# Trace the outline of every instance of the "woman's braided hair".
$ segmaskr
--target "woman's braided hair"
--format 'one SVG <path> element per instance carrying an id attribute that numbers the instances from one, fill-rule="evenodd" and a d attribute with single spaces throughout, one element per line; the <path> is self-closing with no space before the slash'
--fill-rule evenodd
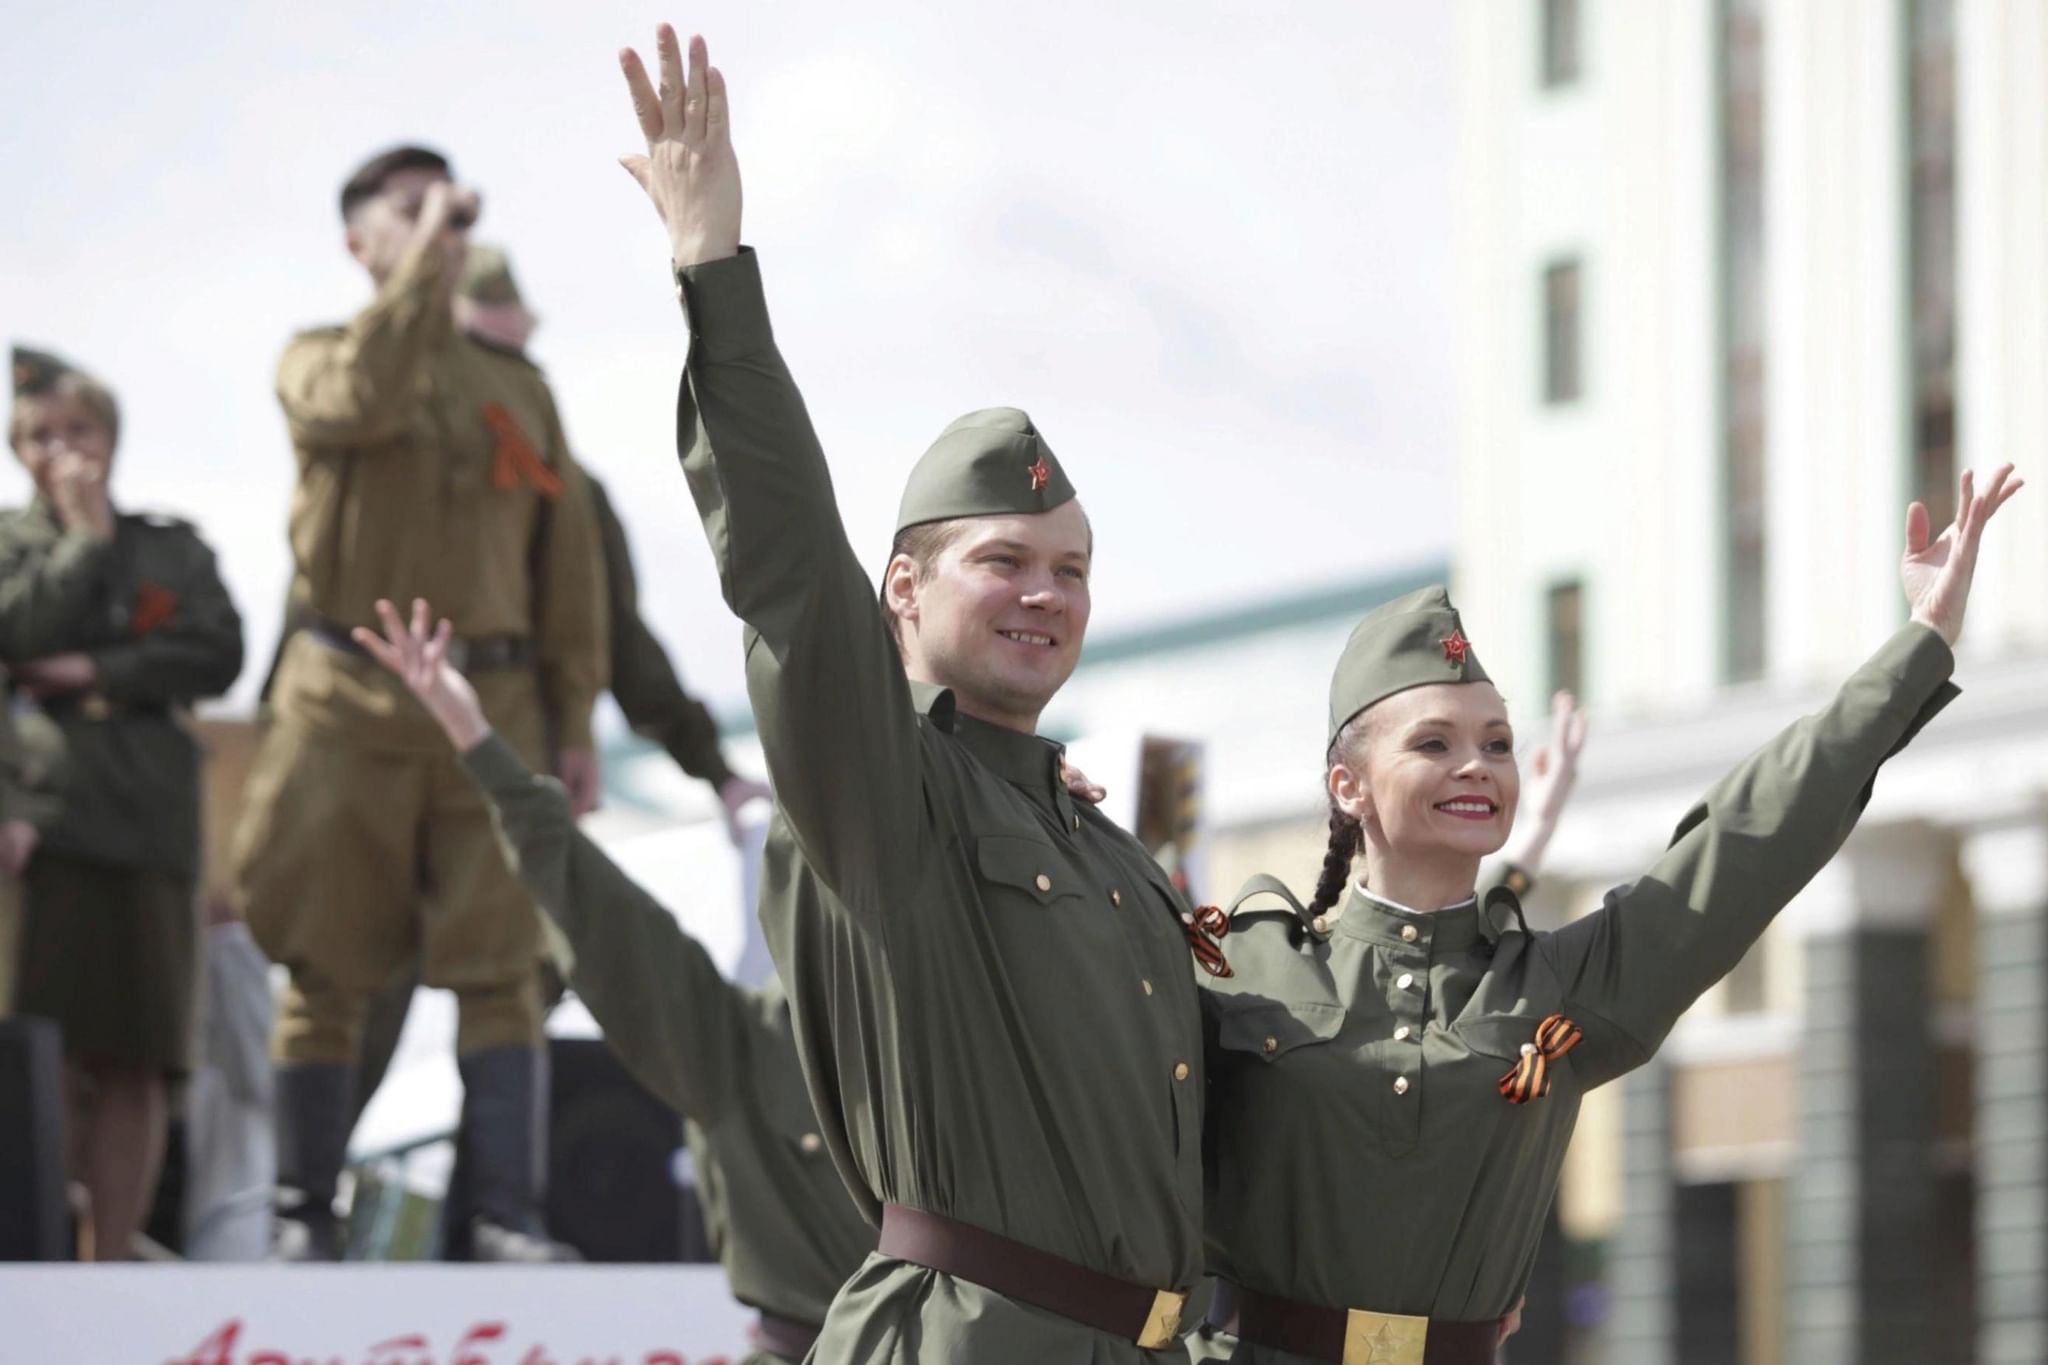
<path id="1" fill-rule="evenodd" d="M 1329 837 L 1321 872 L 1309 910 L 1311 916 L 1318 916 L 1335 906 L 1344 894 L 1354 862 L 1362 846 L 1363 830 L 1358 820 L 1341 809 L 1332 795 L 1329 801 Z M 1340 761 L 1355 765 L 1364 748 L 1369 728 L 1366 711 L 1361 711 L 1341 727 L 1328 752 L 1326 764 L 1326 783 L 1328 770 Z"/>

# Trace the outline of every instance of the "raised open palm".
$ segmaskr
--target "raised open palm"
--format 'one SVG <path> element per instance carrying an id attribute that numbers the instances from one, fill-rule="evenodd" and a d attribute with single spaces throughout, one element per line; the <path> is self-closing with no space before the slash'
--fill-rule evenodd
<path id="1" fill-rule="evenodd" d="M 1930 517 L 1925 506 L 1917 501 L 1908 508 L 1905 551 L 1901 565 L 1902 584 L 1912 619 L 1936 630 L 1952 647 L 1960 637 L 1984 527 L 1999 508 L 2025 485 L 2010 463 L 1996 469 L 1982 493 L 1975 491 L 1973 472 L 1962 473 L 1956 520 L 1937 537 L 1930 540 Z"/>
<path id="2" fill-rule="evenodd" d="M 654 86 L 638 53 L 627 47 L 619 56 L 648 152 L 621 157 L 621 163 L 648 194 L 668 231 L 674 265 L 683 267 L 733 256 L 739 248 L 742 204 L 739 169 L 732 149 L 725 82 L 720 72 L 709 66 L 706 44 L 700 36 L 690 38 L 687 77 L 675 28 L 664 23 L 657 29 L 657 49 L 661 75 L 659 89 Z"/>

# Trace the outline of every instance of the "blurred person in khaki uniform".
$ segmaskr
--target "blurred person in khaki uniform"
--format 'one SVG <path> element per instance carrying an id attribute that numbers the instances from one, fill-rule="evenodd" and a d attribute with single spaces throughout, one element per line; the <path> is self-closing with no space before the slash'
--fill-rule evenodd
<path id="1" fill-rule="evenodd" d="M 723 755 L 716 722 L 705 705 L 687 693 L 668 654 L 639 613 L 637 579 L 625 530 L 600 481 L 584 471 L 599 529 L 609 612 L 610 690 L 634 732 L 661 745 L 686 774 L 708 783 L 719 796 L 730 829 L 746 801 L 771 795 L 765 785 L 736 775 Z M 477 344 L 502 349 L 521 358 L 539 320 L 522 298 L 503 249 L 479 244 L 472 248 L 454 304 L 457 323 Z"/>
<path id="2" fill-rule="evenodd" d="M 340 194 L 347 246 L 377 286 L 374 300 L 346 325 L 301 332 L 285 350 L 276 381 L 300 471 L 290 514 L 293 629 L 269 691 L 270 722 L 250 779 L 235 843 L 238 886 L 257 941 L 293 974 L 276 1029 L 279 1255 L 322 1260 L 340 1253 L 333 1199 L 350 1129 L 354 1063 L 367 1004 L 417 959 L 424 981 L 457 994 L 464 1140 L 477 1182 L 476 1254 L 483 1259 L 543 1259 L 555 1254 L 541 1225 L 545 1090 L 536 966 L 541 952 L 538 915 L 500 854 L 485 806 L 434 728 L 348 634 L 372 621 L 377 598 L 429 595 L 457 627 L 456 656 L 497 729 L 532 764 L 552 763 L 579 810 L 592 805 L 599 782 L 590 731 L 591 704 L 606 684 L 606 625 L 596 523 L 545 381 L 529 362 L 471 341 L 454 327 L 451 300 L 479 203 L 437 152 L 401 146 L 373 158 L 353 174 Z"/>
<path id="3" fill-rule="evenodd" d="M 584 472 L 599 530 L 609 623 L 609 688 L 634 733 L 659 744 L 686 774 L 705 781 L 718 796 L 730 836 L 739 843 L 738 814 L 747 801 L 772 795 L 764 784 L 736 774 L 725 759 L 716 722 L 706 705 L 687 692 L 668 653 L 639 612 L 637 577 L 625 529 L 601 482 L 586 468 Z M 523 299 L 504 249 L 493 245 L 472 243 L 453 300 L 455 324 L 476 343 L 525 360 L 527 346 L 540 321 Z M 418 977 L 415 971 L 375 999 L 367 1015 L 354 1098 L 354 1114 L 358 1118 L 382 1081 L 401 1036 Z M 551 970 L 543 974 L 544 1002 L 552 1008 L 573 965 L 573 950 L 550 920 L 544 922 Z"/>
<path id="4" fill-rule="evenodd" d="M 224 693 L 242 668 L 242 626 L 210 550 L 190 524 L 173 517 L 116 511 L 108 491 L 120 430 L 118 404 L 107 386 L 52 356 L 17 348 L 9 444 L 36 487 L 30 505 L 0 513 L 0 651 L 16 693 L 35 703 L 19 715 L 25 781 L 38 797 L 32 838 L 17 825 L 8 827 L 9 856 L 26 854 L 17 978 L 18 1012 L 51 1019 L 63 1029 L 68 1170 L 89 1196 L 93 1258 L 130 1259 L 164 1153 L 169 1082 L 190 1072 L 197 965 L 201 752 L 187 714 L 191 701 Z"/>

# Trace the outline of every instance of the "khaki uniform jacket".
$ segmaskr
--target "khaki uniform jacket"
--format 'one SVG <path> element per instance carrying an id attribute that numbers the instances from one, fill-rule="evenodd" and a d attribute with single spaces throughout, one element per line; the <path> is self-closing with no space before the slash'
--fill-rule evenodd
<path id="1" fill-rule="evenodd" d="M 1066 794 L 1058 745 L 959 715 L 949 691 L 909 684 L 869 581 L 846 540 L 819 442 L 771 333 L 754 255 L 749 253 L 683 271 L 692 340 L 677 416 L 684 467 L 731 605 L 745 622 L 749 689 L 778 801 L 765 852 L 759 914 L 792 1002 L 798 1047 L 827 1145 L 870 1219 L 892 1201 L 966 1222 L 1136 1285 L 1186 1290 L 1200 1273 L 1202 1074 L 1200 1014 L 1176 892 L 1136 840 Z M 875 1256 L 840 1293 L 813 1358 L 820 1365 L 844 1361 L 1136 1361 L 1156 1357 L 1134 1345 L 934 1271 Z"/>
<path id="2" fill-rule="evenodd" d="M 1583 1095 L 1646 1062 L 1693 1001 L 1738 964 L 1777 914 L 1842 846 L 1867 801 L 1879 767 L 1953 698 L 1951 650 L 1932 630 L 1909 624 L 1852 676 L 1827 708 L 1796 723 L 1733 769 L 1682 820 L 1668 850 L 1638 881 L 1610 892 L 1600 909 L 1553 932 L 1523 933 L 1505 889 L 1458 908 L 1415 914 L 1377 901 L 1356 888 L 1326 937 L 1307 930 L 1294 915 L 1239 910 L 1226 943 L 1236 974 L 1205 992 L 1213 1033 L 1209 1215 L 1214 1271 L 1250 1288 L 1317 1305 L 1469 1322 L 1503 1317 L 1523 1294 Z M 1563 1013 L 1584 1032 L 1581 1043 L 1552 1066 L 1550 1095 L 1516 1106 L 1497 1089 L 1550 1014 Z M 1279 1365 L 1299 1358 L 1204 1333 L 1195 1356 Z"/>
<path id="3" fill-rule="evenodd" d="M 77 650 L 93 658 L 99 681 L 89 693 L 53 699 L 20 721 L 42 847 L 97 862 L 195 878 L 200 856 L 200 749 L 183 712 L 193 701 L 224 694 L 242 669 L 241 620 L 219 575 L 214 555 L 190 524 L 168 517 L 120 514 L 109 542 L 64 529 L 46 501 L 0 514 L 0 646 L 9 665 Z"/>
<path id="4" fill-rule="evenodd" d="M 639 613 L 636 575 L 624 529 L 601 483 L 586 474 L 603 550 L 611 652 L 610 679 L 611 692 L 634 732 L 661 745 L 686 773 L 719 788 L 734 775 L 723 756 L 717 724 L 704 704 L 687 694 L 666 651 Z"/>
<path id="5" fill-rule="evenodd" d="M 444 287 L 445 260 L 437 249 L 407 256 L 370 305 L 346 325 L 303 332 L 289 344 L 278 368 L 277 388 L 299 467 L 289 529 L 294 565 L 290 606 L 343 626 L 375 626 L 374 601 L 383 596 L 408 611 L 411 599 L 424 596 L 462 638 L 521 636 L 530 639 L 536 668 L 479 673 L 474 682 L 494 722 L 510 707 L 531 707 L 534 683 L 560 746 L 589 747 L 591 707 L 606 683 L 607 645 L 598 533 L 583 475 L 572 459 L 544 376 L 520 355 L 474 341 L 455 330 Z M 333 730 L 364 746 L 440 754 L 446 742 L 398 681 L 368 659 L 333 650 L 301 632 L 284 649 L 271 698 L 274 715 Z"/>
<path id="6" fill-rule="evenodd" d="M 464 756 L 465 765 L 490 802 L 497 827 L 524 884 L 568 939 L 576 957 L 570 981 L 604 1031 L 605 1040 L 646 1087 L 684 1116 L 711 1239 L 739 1301 L 798 1322 L 819 1325 L 834 1294 L 874 1247 L 876 1235 L 856 1209 L 823 1146 L 798 1063 L 788 1004 L 778 983 L 747 991 L 725 980 L 700 944 L 576 828 L 560 784 L 534 776 L 509 745 L 495 735 Z"/>

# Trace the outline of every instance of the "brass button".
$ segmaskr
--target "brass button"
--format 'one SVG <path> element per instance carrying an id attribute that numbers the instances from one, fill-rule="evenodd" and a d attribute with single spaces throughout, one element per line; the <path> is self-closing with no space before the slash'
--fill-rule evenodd
<path id="1" fill-rule="evenodd" d="M 1419 933 L 1416 927 L 1412 925 L 1404 925 L 1401 931 L 1401 937 L 1405 942 L 1412 943 L 1416 942 L 1419 937 Z"/>
<path id="2" fill-rule="evenodd" d="M 1153 984 L 1147 979 L 1141 981 L 1142 988 L 1145 994 L 1149 996 L 1153 994 L 1154 990 Z"/>
<path id="3" fill-rule="evenodd" d="M 1312 929 L 1319 934 L 1324 934 L 1328 932 L 1329 924 L 1326 916 L 1318 915 L 1312 920 Z"/>
<path id="4" fill-rule="evenodd" d="M 1052 882 L 1048 875 L 1044 874 L 1039 874 L 1035 880 L 1035 884 L 1038 890 L 1042 892 L 1049 892 L 1052 887 Z"/>
<path id="5" fill-rule="evenodd" d="M 1111 889 L 1110 898 L 1113 906 L 1120 906 L 1122 901 L 1119 890 Z"/>
<path id="6" fill-rule="evenodd" d="M 1263 1043 L 1263 1051 L 1269 1055 L 1277 1052 L 1277 1039 L 1272 1036 L 1267 1036 Z"/>
<path id="7" fill-rule="evenodd" d="M 1185 1061 L 1176 1064 L 1173 1070 L 1173 1076 L 1176 1081 L 1185 1081 L 1190 1074 L 1190 1067 Z"/>
<path id="8" fill-rule="evenodd" d="M 1414 984 L 1414 976 L 1410 973 L 1403 973 L 1397 979 L 1396 983 L 1398 988 L 1404 990 L 1412 988 Z"/>
<path id="9" fill-rule="evenodd" d="M 1395 1030 L 1393 1036 L 1394 1041 L 1400 1042 L 1405 1041 L 1411 1036 L 1411 1031 L 1410 1027 L 1406 1025 L 1401 1025 Z"/>
<path id="10" fill-rule="evenodd" d="M 1393 1085 L 1394 1092 L 1398 1095 L 1405 1095 L 1409 1088 L 1409 1081 L 1405 1076 L 1397 1077 Z"/>
<path id="11" fill-rule="evenodd" d="M 807 1153 L 816 1153 L 822 1147 L 822 1140 L 819 1134 L 815 1132 L 806 1132 L 800 1139 L 800 1148 Z"/>

